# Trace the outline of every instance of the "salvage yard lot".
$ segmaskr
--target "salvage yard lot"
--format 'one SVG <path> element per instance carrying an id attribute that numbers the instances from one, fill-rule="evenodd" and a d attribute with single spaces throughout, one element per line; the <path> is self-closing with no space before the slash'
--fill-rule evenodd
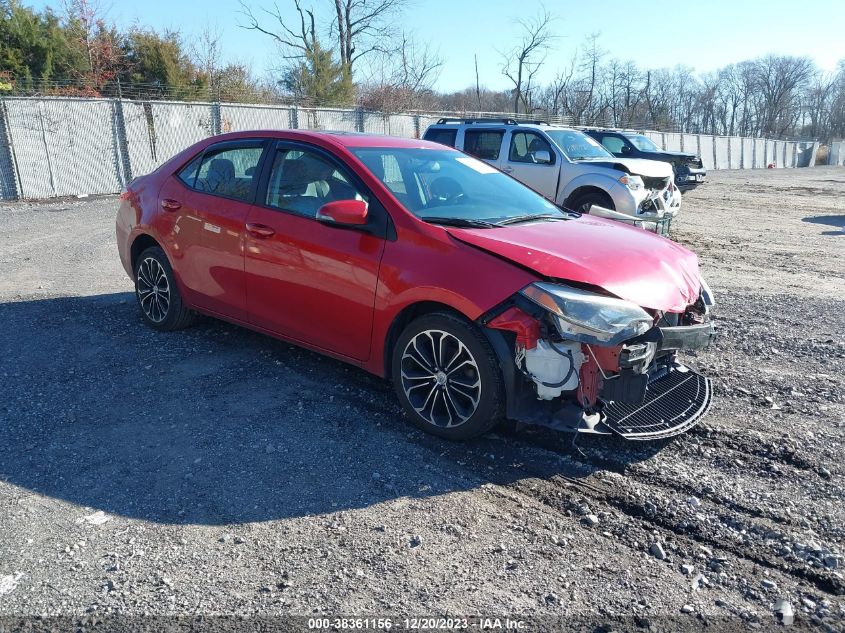
<path id="1" fill-rule="evenodd" d="M 425 435 L 404 422 L 389 385 L 354 368 L 209 318 L 181 333 L 156 333 L 143 326 L 114 244 L 115 198 L 0 205 L 0 614 L 299 614 L 306 615 L 541 614 L 588 615 L 611 625 L 619 615 L 680 622 L 733 616 L 770 623 L 775 601 L 787 598 L 801 622 L 841 626 L 845 615 L 845 219 L 845 169 L 713 172 L 709 183 L 687 195 L 672 237 L 699 253 L 705 276 L 716 294 L 718 342 L 691 361 L 714 378 L 715 400 L 711 414 L 689 435 L 656 445 L 551 433 L 532 428 L 501 430 L 468 444 L 453 444 Z"/>

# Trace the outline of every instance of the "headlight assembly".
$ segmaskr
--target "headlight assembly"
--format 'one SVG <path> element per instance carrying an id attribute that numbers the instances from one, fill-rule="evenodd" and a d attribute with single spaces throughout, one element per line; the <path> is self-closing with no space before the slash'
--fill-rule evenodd
<path id="1" fill-rule="evenodd" d="M 636 175 L 625 175 L 618 179 L 620 183 L 628 187 L 630 190 L 635 191 L 640 190 L 644 188 L 644 183 L 641 177 Z"/>
<path id="2" fill-rule="evenodd" d="M 543 282 L 537 282 L 521 290 L 521 294 L 550 313 L 561 336 L 567 339 L 579 341 L 585 343 L 612 346 L 645 333 L 653 326 L 653 319 L 644 309 L 630 302 L 558 284 Z"/>

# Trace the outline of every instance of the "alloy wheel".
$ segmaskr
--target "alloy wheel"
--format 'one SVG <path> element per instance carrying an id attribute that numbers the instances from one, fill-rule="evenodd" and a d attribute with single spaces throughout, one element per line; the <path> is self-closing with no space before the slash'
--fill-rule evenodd
<path id="1" fill-rule="evenodd" d="M 167 316 L 171 299 L 169 282 L 165 270 L 159 261 L 152 257 L 146 257 L 138 267 L 137 280 L 137 291 L 140 305 L 146 316 L 155 323 L 161 323 Z"/>
<path id="2" fill-rule="evenodd" d="M 481 399 L 482 384 L 478 365 L 468 348 L 456 336 L 441 330 L 425 330 L 414 336 L 406 346 L 401 359 L 401 378 L 404 394 L 413 408 L 425 421 L 436 426 L 449 428 L 461 425 L 475 413 Z"/>

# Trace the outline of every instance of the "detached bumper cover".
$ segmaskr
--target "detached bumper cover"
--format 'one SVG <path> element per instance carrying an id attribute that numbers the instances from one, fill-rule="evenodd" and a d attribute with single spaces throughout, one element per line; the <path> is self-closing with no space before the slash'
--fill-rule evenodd
<path id="1" fill-rule="evenodd" d="M 644 400 L 641 404 L 627 404 L 613 401 L 606 403 L 603 412 L 604 416 L 603 423 L 610 430 L 630 440 L 654 440 L 669 437 L 683 433 L 695 425 L 701 417 L 707 413 L 711 404 L 712 392 L 710 380 L 681 364 L 675 364 L 669 371 L 648 384 Z"/>

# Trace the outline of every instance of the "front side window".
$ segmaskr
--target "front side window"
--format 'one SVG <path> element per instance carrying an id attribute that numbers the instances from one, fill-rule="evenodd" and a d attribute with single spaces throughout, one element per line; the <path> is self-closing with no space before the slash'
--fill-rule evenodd
<path id="1" fill-rule="evenodd" d="M 618 154 L 622 153 L 625 144 L 624 140 L 618 137 L 608 135 L 604 135 L 602 139 L 601 143 L 608 151 L 614 154 Z"/>
<path id="2" fill-rule="evenodd" d="M 554 155 L 548 142 L 541 135 L 531 132 L 514 132 L 511 137 L 511 141 L 509 151 L 509 160 L 512 162 L 533 163 L 537 163 L 536 153 L 542 151 L 547 152 L 552 160 Z"/>
<path id="3" fill-rule="evenodd" d="M 440 129 L 434 128 L 426 131 L 424 136 L 424 140 L 446 145 L 450 147 L 454 147 L 456 143 L 457 129 Z"/>
<path id="4" fill-rule="evenodd" d="M 269 206 L 314 219 L 320 207 L 329 202 L 348 199 L 368 200 L 352 183 L 350 178 L 332 162 L 316 152 L 296 149 L 282 149 L 277 152 L 274 158 L 264 203 Z"/>
<path id="5" fill-rule="evenodd" d="M 246 201 L 249 200 L 252 186 L 263 149 L 259 144 L 246 147 L 229 147 L 217 149 L 210 148 L 203 154 L 197 170 L 192 171 L 193 162 L 180 173 L 180 178 L 195 189 L 202 192 Z M 193 178 L 193 184 L 186 179 Z"/>
<path id="6" fill-rule="evenodd" d="M 398 179 L 393 170 L 381 169 L 382 165 L 391 165 L 397 171 L 403 185 L 403 194 L 396 196 L 407 210 L 423 220 L 440 221 L 444 218 L 459 221 L 481 221 L 495 223 L 523 216 L 566 216 L 559 208 L 532 190 L 486 163 L 454 150 L 388 147 L 384 148 L 352 148 L 353 153 L 368 169 L 392 191 Z"/>
<path id="7" fill-rule="evenodd" d="M 464 151 L 477 157 L 486 160 L 497 160 L 500 152 L 504 131 L 500 130 L 466 130 L 464 138 Z"/>
<path id="8" fill-rule="evenodd" d="M 640 150 L 648 152 L 658 152 L 662 150 L 650 139 L 644 135 L 632 135 L 628 137 L 632 144 Z"/>

